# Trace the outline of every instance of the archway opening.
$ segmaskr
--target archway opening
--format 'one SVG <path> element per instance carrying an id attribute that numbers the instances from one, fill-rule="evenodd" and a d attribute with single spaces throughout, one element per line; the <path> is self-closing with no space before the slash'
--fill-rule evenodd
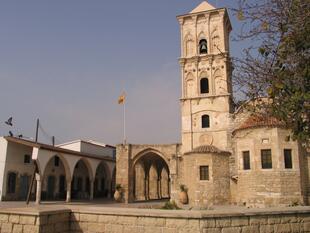
<path id="1" fill-rule="evenodd" d="M 98 166 L 96 170 L 96 173 L 94 183 L 94 198 L 106 198 L 111 196 L 111 179 L 108 174 L 109 174 L 107 166 L 105 163 L 106 162 L 101 162 Z"/>
<path id="2" fill-rule="evenodd" d="M 74 169 L 72 181 L 71 186 L 71 198 L 74 199 L 89 199 L 90 195 L 90 181 L 91 183 L 90 176 L 90 172 L 86 164 L 83 160 L 79 160 Z"/>
<path id="3" fill-rule="evenodd" d="M 136 201 L 155 200 L 166 199 L 170 198 L 170 187 L 169 168 L 167 164 L 163 158 L 159 155 L 155 153 L 151 152 L 144 155 L 135 162 L 134 167 L 134 198 Z"/>
<path id="4" fill-rule="evenodd" d="M 62 160 L 59 156 L 55 155 L 50 160 L 47 164 L 44 172 L 43 179 L 41 197 L 42 200 L 65 200 L 67 187 L 66 186 L 66 172 L 64 164 Z"/>

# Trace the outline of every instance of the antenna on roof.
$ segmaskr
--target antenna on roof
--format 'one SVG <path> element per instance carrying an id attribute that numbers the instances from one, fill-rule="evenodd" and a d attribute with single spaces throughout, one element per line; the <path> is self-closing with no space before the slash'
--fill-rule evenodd
<path id="1" fill-rule="evenodd" d="M 38 138 L 39 134 L 38 136 L 39 124 L 39 119 L 38 117 L 36 127 L 36 131 L 35 142 L 38 142 Z"/>

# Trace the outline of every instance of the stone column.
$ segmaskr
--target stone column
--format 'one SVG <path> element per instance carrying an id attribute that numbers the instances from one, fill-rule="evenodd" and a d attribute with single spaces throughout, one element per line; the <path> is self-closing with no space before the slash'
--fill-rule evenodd
<path id="1" fill-rule="evenodd" d="M 159 189 L 159 199 L 162 199 L 163 197 L 162 186 L 161 181 L 161 177 L 160 175 L 158 183 Z"/>
<path id="2" fill-rule="evenodd" d="M 94 196 L 94 180 L 90 180 L 90 200 L 93 200 Z"/>
<path id="3" fill-rule="evenodd" d="M 161 199 L 162 199 L 162 190 L 161 177 L 159 177 L 158 180 L 158 198 Z"/>
<path id="4" fill-rule="evenodd" d="M 39 173 L 37 173 L 35 174 L 36 182 L 36 188 L 37 186 L 36 193 L 36 202 L 34 203 L 39 204 L 40 204 L 41 200 L 41 190 L 42 188 L 41 177 Z"/>
<path id="5" fill-rule="evenodd" d="M 66 198 L 66 202 L 71 202 L 71 180 L 67 180 L 67 189 Z"/>

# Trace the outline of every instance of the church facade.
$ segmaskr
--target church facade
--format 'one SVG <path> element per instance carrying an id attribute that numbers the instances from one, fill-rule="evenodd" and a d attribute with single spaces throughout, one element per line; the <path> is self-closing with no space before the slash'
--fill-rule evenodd
<path id="1" fill-rule="evenodd" d="M 261 115 L 254 115 L 247 111 L 244 106 L 234 110 L 232 98 L 232 83 L 231 78 L 232 68 L 229 50 L 229 35 L 232 29 L 226 8 L 217 9 L 205 1 L 189 13 L 177 17 L 180 26 L 181 36 L 181 56 L 179 60 L 181 71 L 182 96 L 180 100 L 182 123 L 182 144 L 152 145 L 137 145 L 129 144 L 117 146 L 116 167 L 116 183 L 121 185 L 124 191 L 124 202 L 148 200 L 169 199 L 177 201 L 181 184 L 186 186 L 190 206 L 206 207 L 212 205 L 220 205 L 233 204 L 257 207 L 276 206 L 284 206 L 302 204 L 307 204 L 310 196 L 310 155 L 300 143 L 291 139 L 290 129 L 285 129 L 281 123 L 275 119 Z"/>

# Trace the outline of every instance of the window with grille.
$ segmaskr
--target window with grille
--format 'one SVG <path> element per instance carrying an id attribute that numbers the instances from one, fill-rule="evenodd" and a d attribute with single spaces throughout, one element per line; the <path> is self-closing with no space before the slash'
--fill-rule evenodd
<path id="1" fill-rule="evenodd" d="M 271 149 L 263 149 L 265 150 L 261 150 L 261 158 L 262 168 L 265 169 L 271 169 L 272 167 L 272 160 Z"/>
<path id="2" fill-rule="evenodd" d="M 250 152 L 248 151 L 244 151 L 242 152 L 243 154 L 243 169 L 246 170 L 250 170 Z"/>
<path id="3" fill-rule="evenodd" d="M 200 180 L 209 180 L 209 166 L 200 166 Z"/>

